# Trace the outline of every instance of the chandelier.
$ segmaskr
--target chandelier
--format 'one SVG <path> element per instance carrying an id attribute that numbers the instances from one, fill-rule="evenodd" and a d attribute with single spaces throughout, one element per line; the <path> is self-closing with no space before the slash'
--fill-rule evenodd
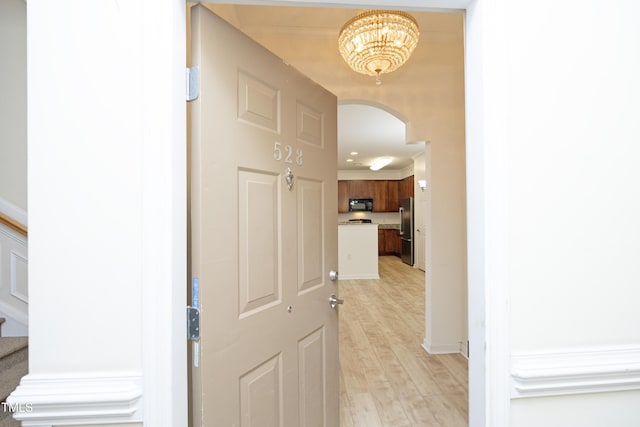
<path id="1" fill-rule="evenodd" d="M 381 84 L 380 75 L 394 71 L 406 62 L 418 43 L 419 31 L 416 20 L 409 14 L 399 11 L 372 10 L 361 13 L 350 20 L 341 29 L 338 41 L 339 50 L 346 63 L 355 71 L 367 75 L 376 76 L 376 84 Z"/>

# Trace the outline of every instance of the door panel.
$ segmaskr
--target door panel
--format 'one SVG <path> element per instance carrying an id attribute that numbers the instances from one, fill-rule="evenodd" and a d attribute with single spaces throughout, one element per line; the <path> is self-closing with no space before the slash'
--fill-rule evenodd
<path id="1" fill-rule="evenodd" d="M 201 339 L 194 347 L 192 374 L 192 418 L 195 426 L 272 426 L 285 427 L 312 426 L 335 427 L 339 426 L 338 385 L 337 311 L 331 309 L 327 298 L 337 290 L 327 274 L 337 268 L 337 173 L 336 169 L 337 99 L 202 6 L 192 7 L 192 64 L 200 67 L 200 95 L 191 105 L 191 274 L 199 280 Z"/>
<path id="2" fill-rule="evenodd" d="M 323 215 L 322 204 L 323 196 L 322 183 L 312 181 L 304 179 L 298 179 L 298 211 L 299 215 L 298 230 L 298 256 L 299 290 L 303 292 L 323 284 L 324 258 L 322 247 L 324 230 L 322 220 Z"/>
<path id="3" fill-rule="evenodd" d="M 323 121 L 323 114 L 304 104 L 298 103 L 297 106 L 297 138 L 304 142 L 322 147 L 323 143 L 323 132 L 324 128 Z"/>
<path id="4" fill-rule="evenodd" d="M 276 427 L 282 425 L 281 420 L 282 419 L 281 408 L 283 399 L 282 394 L 282 359 L 280 353 L 240 377 L 240 402 L 241 426 L 262 427 Z"/>
<path id="5" fill-rule="evenodd" d="M 239 120 L 259 127 L 278 132 L 280 121 L 280 110 L 279 93 L 278 89 L 271 87 L 252 76 L 242 71 L 239 71 L 238 86 L 238 116 Z"/>
<path id="6" fill-rule="evenodd" d="M 299 426 L 304 427 L 309 427 L 314 426 L 321 427 L 325 425 L 325 400 L 326 394 L 324 378 L 326 366 L 323 355 L 326 354 L 324 328 L 320 328 L 301 340 L 298 347 L 299 363 L 299 387 L 300 415 Z"/>
<path id="7" fill-rule="evenodd" d="M 278 181 L 277 176 L 270 173 L 262 173 L 240 170 L 238 178 L 239 190 L 238 204 L 239 286 L 240 318 L 244 317 L 248 314 L 268 307 L 272 304 L 281 300 L 279 273 L 278 243 L 279 227 L 277 220 L 278 210 Z"/>

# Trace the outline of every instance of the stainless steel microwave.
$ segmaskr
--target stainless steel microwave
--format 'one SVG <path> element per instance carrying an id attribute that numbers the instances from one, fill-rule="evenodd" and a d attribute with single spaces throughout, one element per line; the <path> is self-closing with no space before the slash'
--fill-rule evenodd
<path id="1" fill-rule="evenodd" d="M 367 198 L 363 198 L 359 199 L 349 199 L 349 212 L 369 212 L 373 211 L 373 199 Z"/>

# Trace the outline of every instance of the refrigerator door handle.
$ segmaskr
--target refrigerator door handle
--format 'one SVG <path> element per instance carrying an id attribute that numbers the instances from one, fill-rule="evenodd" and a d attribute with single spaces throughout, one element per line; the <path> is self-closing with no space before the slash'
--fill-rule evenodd
<path id="1" fill-rule="evenodd" d="M 402 236 L 404 235 L 404 227 L 403 220 L 404 220 L 403 216 L 404 212 L 404 208 L 402 207 L 399 208 L 400 220 L 400 226 L 399 235 Z"/>

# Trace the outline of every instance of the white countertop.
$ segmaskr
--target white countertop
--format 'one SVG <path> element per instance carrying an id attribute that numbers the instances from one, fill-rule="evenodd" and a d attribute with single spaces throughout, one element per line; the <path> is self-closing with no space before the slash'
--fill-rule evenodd
<path id="1" fill-rule="evenodd" d="M 371 226 L 375 226 L 379 228 L 380 229 L 392 229 L 399 230 L 400 228 L 400 224 L 382 223 L 370 223 L 348 222 L 339 222 L 338 225 L 340 226 L 345 225 L 349 225 L 349 226 L 353 225 L 364 226 L 368 225 Z"/>

